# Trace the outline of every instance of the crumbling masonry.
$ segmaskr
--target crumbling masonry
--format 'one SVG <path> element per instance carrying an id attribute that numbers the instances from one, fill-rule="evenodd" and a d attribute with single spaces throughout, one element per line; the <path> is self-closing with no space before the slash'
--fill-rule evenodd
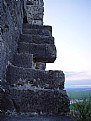
<path id="1" fill-rule="evenodd" d="M 56 71 L 48 70 L 50 71 L 45 71 L 46 67 L 46 63 L 52 63 L 55 61 L 56 57 L 56 48 L 54 42 L 54 38 L 52 35 L 52 27 L 43 25 L 44 4 L 43 0 L 25 0 L 27 1 L 19 0 L 4 0 L 0 2 L 1 8 L 0 9 L 1 14 L 0 27 L 0 68 L 0 77 L 1 81 L 0 94 L 0 108 L 5 111 L 10 110 L 16 110 L 16 112 L 22 112 L 26 113 L 29 112 L 33 113 L 35 112 L 39 114 L 65 114 L 70 111 L 69 110 L 69 100 L 65 90 L 64 91 L 64 86 L 65 78 L 64 73 L 61 71 Z M 5 106 L 5 101 L 8 101 L 8 105 Z"/>

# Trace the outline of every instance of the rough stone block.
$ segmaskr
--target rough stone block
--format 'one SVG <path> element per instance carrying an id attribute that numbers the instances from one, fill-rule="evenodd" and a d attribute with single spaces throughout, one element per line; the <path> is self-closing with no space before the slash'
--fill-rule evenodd
<path id="1" fill-rule="evenodd" d="M 44 10 L 44 7 L 41 6 L 31 5 L 32 6 L 28 5 L 26 6 L 27 10 L 27 13 L 30 14 L 35 14 L 39 13 L 43 14 Z"/>
<path id="2" fill-rule="evenodd" d="M 59 90 L 61 91 L 53 90 L 55 91 L 51 90 L 43 90 L 36 88 L 38 89 L 34 89 L 34 88 L 26 90 L 22 89 L 22 87 L 16 87 L 18 88 L 13 88 L 10 90 L 11 94 L 12 97 L 17 106 L 21 113 L 22 112 L 35 112 L 39 114 L 42 113 L 50 114 L 54 114 L 58 115 L 65 114 L 69 112 L 69 100 L 65 90 Z"/>
<path id="3" fill-rule="evenodd" d="M 37 44 L 31 43 L 33 44 L 21 42 L 19 45 L 19 49 L 18 49 L 20 53 L 29 53 L 33 54 L 33 58 L 35 62 L 39 62 L 52 63 L 55 61 L 56 57 L 56 49 L 55 45 L 51 44 Z"/>
<path id="4" fill-rule="evenodd" d="M 18 67 L 11 65 L 13 66 L 9 66 L 8 68 L 7 75 L 7 81 L 11 86 L 14 85 L 12 86 L 16 85 L 15 86 L 19 85 L 23 85 L 28 83 L 30 85 L 28 86 L 35 87 L 40 87 L 46 89 L 59 89 L 57 90 L 62 89 L 64 89 L 64 82 L 65 80 L 64 75 L 62 71 L 56 72 L 60 74 L 60 76 L 56 77 L 58 76 L 54 76 L 54 80 L 53 78 L 51 78 L 50 72 L 46 71 L 48 72 L 41 70 L 37 69 L 25 68 Z M 54 73 L 56 73 L 55 71 Z"/>
<path id="5" fill-rule="evenodd" d="M 44 9 L 43 5 L 39 5 L 39 3 L 38 2 L 40 1 L 37 1 L 38 4 L 28 5 L 26 7 L 27 15 L 27 19 L 29 24 L 39 25 L 43 25 L 43 14 L 44 16 L 43 12 L 44 14 Z M 35 21 L 36 21 L 36 22 L 35 23 Z"/>
<path id="6" fill-rule="evenodd" d="M 21 54 L 18 53 L 14 55 L 13 64 L 14 65 L 20 67 L 28 68 L 32 68 L 33 64 L 33 55 L 32 54 L 24 53 L 19 53 Z"/>
<path id="7" fill-rule="evenodd" d="M 42 20 L 43 22 L 43 14 L 44 8 L 43 7 L 35 6 L 27 6 L 27 18 L 33 20 Z"/>
<path id="8" fill-rule="evenodd" d="M 24 22 L 23 27 L 25 29 L 44 29 L 49 30 L 52 34 L 52 26 L 46 25 L 32 25 L 27 23 L 25 24 Z"/>
<path id="9" fill-rule="evenodd" d="M 22 34 L 20 37 L 19 43 L 20 42 L 25 42 L 39 44 L 54 44 L 54 37 L 45 36 L 39 35 L 34 35 L 26 34 Z"/>
<path id="10" fill-rule="evenodd" d="M 46 30 L 42 29 L 23 29 L 23 34 L 27 34 L 38 35 L 51 36 L 52 36 L 51 32 L 50 31 L 45 29 Z"/>
<path id="11" fill-rule="evenodd" d="M 49 70 L 51 71 L 47 71 L 48 77 L 50 84 L 50 88 L 53 89 L 54 87 L 60 89 L 64 89 L 65 76 L 63 72 L 64 71 L 59 71 L 55 70 L 57 71 Z"/>

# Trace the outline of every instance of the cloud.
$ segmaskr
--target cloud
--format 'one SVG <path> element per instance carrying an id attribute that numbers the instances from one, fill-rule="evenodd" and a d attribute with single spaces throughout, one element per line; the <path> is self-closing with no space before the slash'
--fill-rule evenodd
<path id="1" fill-rule="evenodd" d="M 75 87 L 91 87 L 91 84 L 78 84 L 80 85 L 75 85 Z"/>
<path id="2" fill-rule="evenodd" d="M 89 72 L 65 72 L 66 78 L 66 80 L 71 81 L 84 80 L 91 80 L 91 73 Z"/>

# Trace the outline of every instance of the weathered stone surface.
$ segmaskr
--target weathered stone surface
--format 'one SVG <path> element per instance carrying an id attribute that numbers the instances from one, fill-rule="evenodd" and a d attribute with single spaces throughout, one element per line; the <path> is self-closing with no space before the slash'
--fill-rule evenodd
<path id="1" fill-rule="evenodd" d="M 20 42 L 18 49 L 19 47 L 18 51 L 19 49 L 19 53 L 29 53 L 33 54 L 33 60 L 36 62 L 40 62 L 51 63 L 55 61 L 56 57 L 56 49 L 55 45 L 51 44 L 40 44 L 30 43 L 32 44 L 28 43 L 21 42 L 21 44 Z"/>
<path id="2" fill-rule="evenodd" d="M 69 110 L 69 104 L 70 104 L 66 91 L 62 90 L 64 89 L 64 85 L 65 77 L 63 72 L 61 71 L 45 71 L 46 65 L 46 63 L 51 63 L 55 61 L 56 57 L 56 48 L 54 44 L 54 39 L 52 36 L 52 27 L 50 26 L 43 26 L 43 17 L 44 7 L 43 0 L 11 0 L 1 0 L 0 3 L 0 18 L 1 16 L 0 23 L 0 76 L 0 111 L 4 111 L 17 109 L 16 110 L 16 112 L 35 112 L 39 114 L 43 113 L 50 114 L 66 114 Z M 5 77 L 5 73 L 7 69 L 7 74 Z M 32 56 L 33 53 L 33 58 Z"/>
<path id="3" fill-rule="evenodd" d="M 33 5 L 30 7 L 29 5 L 27 5 L 27 12 L 29 16 L 26 17 L 29 17 L 29 19 L 28 20 L 30 19 L 30 21 L 28 21 L 29 22 L 29 24 L 32 24 L 32 22 L 33 20 L 41 20 L 42 23 L 44 22 L 42 20 L 43 20 L 43 11 L 44 11 L 44 8 L 41 6 L 40 8 L 39 6 Z M 31 21 L 31 23 L 30 22 Z"/>
<path id="4" fill-rule="evenodd" d="M 51 36 L 52 36 L 51 32 L 49 30 L 43 29 L 23 29 L 23 34 L 27 34 L 38 35 Z"/>
<path id="5" fill-rule="evenodd" d="M 54 88 L 54 84 L 55 86 L 55 88 L 60 89 L 64 89 L 65 76 L 63 72 L 64 71 L 59 71 L 55 70 L 57 71 L 50 70 L 48 72 L 47 70 L 48 77 L 50 84 L 51 87 L 49 88 Z"/>
<path id="6" fill-rule="evenodd" d="M 69 110 L 69 102 L 68 97 L 65 90 L 59 90 L 61 91 L 53 90 L 46 90 L 42 89 L 44 90 L 37 88 L 39 89 L 35 88 L 37 89 L 31 88 L 26 90 L 25 88 L 23 89 L 22 85 L 21 87 L 15 88 L 11 88 L 10 92 L 11 92 L 12 97 L 19 108 L 20 112 L 35 112 L 39 114 L 42 112 L 42 113 L 51 114 L 66 114 Z"/>
<path id="7" fill-rule="evenodd" d="M 35 62 L 34 64 L 33 62 L 33 68 L 36 69 L 45 70 L 46 68 L 46 63 L 39 62 Z"/>
<path id="8" fill-rule="evenodd" d="M 23 23 L 23 28 L 26 29 L 44 29 L 49 30 L 52 34 L 52 26 L 46 25 L 32 25 L 27 23 Z"/>
<path id="9" fill-rule="evenodd" d="M 14 65 L 20 67 L 28 68 L 32 68 L 33 66 L 33 55 L 32 54 L 24 53 L 26 54 L 22 53 L 18 54 L 20 53 L 18 53 L 14 55 L 13 64 Z"/>
<path id="10" fill-rule="evenodd" d="M 30 1 L 27 1 L 26 4 L 27 18 L 29 24 L 38 25 L 43 25 L 43 19 L 44 5 L 43 0 L 39 1 L 41 0 L 34 0 Z"/>
<path id="11" fill-rule="evenodd" d="M 25 42 L 28 43 L 26 42 L 30 43 L 41 44 L 54 44 L 54 37 L 45 36 L 39 35 L 35 35 L 25 34 L 21 34 L 19 42 Z"/>
<path id="12" fill-rule="evenodd" d="M 22 0 L 17 1 L 15 0 L 9 1 L 11 0 L 0 0 L 0 80 L 2 80 L 5 76 L 7 66 L 9 61 L 12 61 L 13 57 L 13 54 L 16 52 L 17 48 L 17 41 L 19 38 L 19 34 L 20 34 L 22 30 L 23 16 L 22 1 Z"/>
<path id="13" fill-rule="evenodd" d="M 8 69 L 7 76 L 8 74 L 7 78 L 7 82 L 8 81 L 10 85 L 17 85 L 15 86 L 19 85 L 23 85 L 29 83 L 29 85 L 34 87 L 34 86 L 43 88 L 48 89 L 63 89 L 64 87 L 64 83 L 65 79 L 64 74 L 62 71 L 44 71 L 39 69 L 23 68 L 18 67 L 11 65 L 13 66 L 9 66 Z M 52 78 L 52 74 L 53 76 L 55 78 Z"/>
<path id="14" fill-rule="evenodd" d="M 0 87 L 0 113 L 6 112 L 8 110 L 14 110 L 14 106 L 12 100 L 12 98 L 9 92 L 9 91 L 4 88 Z"/>

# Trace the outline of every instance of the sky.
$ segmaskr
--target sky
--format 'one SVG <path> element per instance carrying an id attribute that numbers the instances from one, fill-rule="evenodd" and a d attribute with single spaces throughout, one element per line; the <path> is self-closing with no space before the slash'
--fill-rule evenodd
<path id="1" fill-rule="evenodd" d="M 57 50 L 57 58 L 54 64 L 47 64 L 47 70 L 61 70 L 65 73 L 66 77 L 66 81 L 65 86 L 70 87 L 80 86 L 85 87 L 91 87 L 91 0 L 44 0 L 44 25 L 51 25 L 52 27 L 52 33 L 55 38 L 55 43 Z"/>

